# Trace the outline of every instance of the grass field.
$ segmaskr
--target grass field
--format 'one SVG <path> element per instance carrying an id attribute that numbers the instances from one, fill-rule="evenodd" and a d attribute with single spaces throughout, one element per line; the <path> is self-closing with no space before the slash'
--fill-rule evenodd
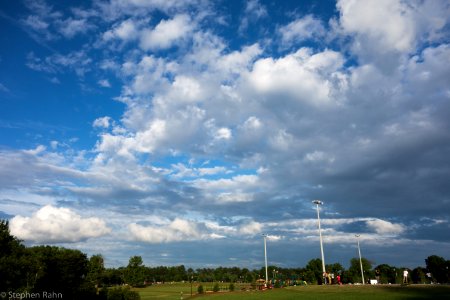
<path id="1" fill-rule="evenodd" d="M 321 286 L 305 286 L 291 287 L 262 291 L 240 291 L 239 286 L 235 286 L 238 291 L 232 292 L 218 292 L 216 293 L 208 292 L 202 295 L 196 295 L 197 285 L 193 284 L 193 292 L 194 296 L 191 298 L 191 286 L 187 283 L 168 284 L 156 285 L 140 289 L 136 289 L 141 296 L 141 300 L 154 299 L 183 299 L 195 299 L 246 300 L 273 300 L 277 299 L 282 300 L 306 299 L 304 300 L 321 299 L 328 300 L 343 299 L 347 300 L 358 299 L 367 299 L 371 300 L 384 299 L 391 299 L 395 300 L 406 299 L 450 299 L 450 286 L 434 285 L 410 285 L 406 286 L 394 285 L 381 285 L 373 286 L 369 285 Z M 202 285 L 208 290 L 212 289 L 213 284 L 208 283 Z M 224 288 L 228 286 L 227 284 L 222 284 Z"/>

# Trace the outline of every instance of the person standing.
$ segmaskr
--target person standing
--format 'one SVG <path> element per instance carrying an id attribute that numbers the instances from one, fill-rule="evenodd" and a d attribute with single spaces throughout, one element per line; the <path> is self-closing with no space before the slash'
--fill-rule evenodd
<path id="1" fill-rule="evenodd" d="M 408 271 L 406 268 L 403 272 L 403 283 L 406 284 L 408 283 Z"/>

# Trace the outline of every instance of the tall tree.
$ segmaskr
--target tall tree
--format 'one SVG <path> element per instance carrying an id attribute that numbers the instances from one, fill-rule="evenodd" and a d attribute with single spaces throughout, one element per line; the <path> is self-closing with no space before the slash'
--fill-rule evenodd
<path id="1" fill-rule="evenodd" d="M 360 261 L 359 258 L 352 258 L 350 261 L 350 266 L 348 270 L 348 275 L 354 283 L 361 282 L 362 280 L 361 271 L 361 264 L 363 268 L 364 275 L 365 281 L 369 279 L 369 277 L 372 277 L 372 273 L 371 271 L 372 267 L 372 263 L 368 260 L 365 258 L 361 258 L 361 263 L 360 265 Z"/>
<path id="2" fill-rule="evenodd" d="M 380 283 L 386 284 L 389 283 L 393 284 L 397 282 L 397 278 L 396 272 L 400 272 L 395 270 L 397 269 L 387 264 L 381 264 L 374 269 L 379 271 L 375 273 L 378 274 L 378 275 L 380 279 Z"/>
<path id="3" fill-rule="evenodd" d="M 28 270 L 28 266 L 30 263 L 26 254 L 26 249 L 17 238 L 10 234 L 9 225 L 8 221 L 4 220 L 0 220 L 0 291 L 15 291 L 19 289 L 30 285 L 32 280 L 32 274 Z"/>
<path id="4" fill-rule="evenodd" d="M 146 280 L 146 269 L 144 265 L 143 266 L 143 261 L 141 256 L 132 256 L 129 260 L 129 264 L 125 270 L 124 277 L 125 282 L 131 285 L 132 286 L 142 286 L 145 284 Z"/>
<path id="5" fill-rule="evenodd" d="M 100 254 L 96 254 L 98 255 L 94 255 L 89 259 L 88 266 L 88 273 L 86 279 L 86 280 L 90 282 L 97 287 L 102 286 L 104 282 L 105 273 L 104 260 L 102 255 Z"/>
<path id="6" fill-rule="evenodd" d="M 38 247 L 27 248 L 34 262 L 33 270 L 36 271 L 36 279 L 33 291 L 53 291 L 58 293 L 62 293 L 65 299 L 78 299 L 88 271 L 88 262 L 86 254 L 78 250 L 68 249 L 51 246 L 36 246 Z"/>
<path id="7" fill-rule="evenodd" d="M 445 260 L 444 258 L 436 255 L 432 255 L 425 259 L 426 264 L 427 268 L 431 273 L 432 277 L 436 282 L 441 283 L 448 283 L 450 278 L 450 272 L 449 268 L 450 266 L 450 262 Z"/>
<path id="8" fill-rule="evenodd" d="M 315 278 L 315 281 L 319 283 L 322 283 L 323 274 L 322 265 L 322 260 L 318 258 L 317 259 L 313 259 L 308 262 L 306 266 L 306 270 L 308 274 L 308 270 L 309 271 L 313 273 Z"/>

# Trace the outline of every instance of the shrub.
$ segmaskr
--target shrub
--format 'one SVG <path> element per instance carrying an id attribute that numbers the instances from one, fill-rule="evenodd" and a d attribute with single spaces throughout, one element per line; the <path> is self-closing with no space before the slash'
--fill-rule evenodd
<path id="1" fill-rule="evenodd" d="M 124 288 L 118 287 L 117 288 L 113 288 L 108 290 L 107 299 L 110 300 L 140 300 L 140 296 L 137 292 L 133 291 L 131 291 L 128 287 Z"/>
<path id="2" fill-rule="evenodd" d="M 234 291 L 235 289 L 235 287 L 233 283 L 230 283 L 229 287 L 229 291 Z"/>
<path id="3" fill-rule="evenodd" d="M 218 283 L 215 283 L 213 287 L 213 292 L 218 292 L 220 290 L 219 285 Z"/>
<path id="4" fill-rule="evenodd" d="M 199 285 L 197 290 L 199 294 L 203 294 L 204 292 L 204 290 L 203 285 Z"/>

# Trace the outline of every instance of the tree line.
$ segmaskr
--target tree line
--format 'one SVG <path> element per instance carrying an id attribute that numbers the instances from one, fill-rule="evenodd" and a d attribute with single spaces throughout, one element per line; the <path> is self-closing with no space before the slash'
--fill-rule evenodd
<path id="1" fill-rule="evenodd" d="M 198 282 L 214 282 L 253 283 L 260 279 L 265 279 L 265 268 L 250 270 L 246 268 L 232 267 L 202 268 L 193 269 L 187 268 L 183 265 L 150 267 L 144 265 L 141 256 L 131 256 L 127 266 L 116 268 L 105 268 L 103 256 L 99 254 L 90 257 L 78 250 L 52 246 L 43 246 L 25 247 L 20 240 L 10 234 L 8 221 L 0 220 L 0 292 L 9 293 L 33 293 L 52 292 L 61 294 L 66 299 L 139 299 L 139 295 L 126 288 L 109 288 L 114 287 L 131 286 L 136 287 L 167 282 L 193 281 Z M 411 283 L 450 283 L 450 261 L 435 255 L 431 255 L 425 259 L 426 267 L 418 267 L 411 269 L 383 264 L 376 266 L 366 258 L 361 258 L 365 280 L 378 278 L 379 283 L 402 283 L 403 269 L 408 269 Z M 305 267 L 293 268 L 285 268 L 274 266 L 268 266 L 269 279 L 275 284 L 321 284 L 323 275 L 321 260 L 317 258 L 309 261 Z M 342 283 L 361 283 L 360 261 L 357 257 L 350 260 L 350 266 L 347 270 L 339 263 L 325 265 L 327 272 L 336 276 L 339 275 Z"/>

